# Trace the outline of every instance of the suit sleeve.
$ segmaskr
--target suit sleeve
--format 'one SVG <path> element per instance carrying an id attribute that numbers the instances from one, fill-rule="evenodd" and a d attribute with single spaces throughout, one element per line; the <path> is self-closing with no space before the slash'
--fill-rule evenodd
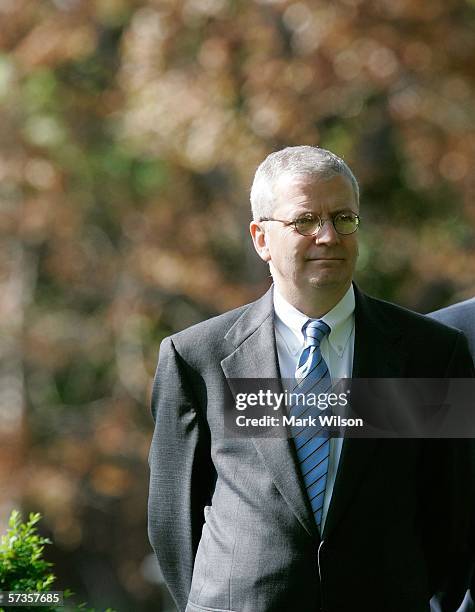
<path id="1" fill-rule="evenodd" d="M 192 370 L 178 354 L 171 338 L 166 338 L 162 343 L 152 394 L 152 414 L 156 422 L 149 455 L 150 479 L 148 510 L 148 524 L 149 538 L 156 555 L 167 585 L 180 611 L 185 609 L 191 585 L 194 560 L 204 522 L 203 511 L 211 496 L 214 471 L 210 456 L 210 446 L 209 429 L 199 409 L 198 403 L 192 392 Z"/>

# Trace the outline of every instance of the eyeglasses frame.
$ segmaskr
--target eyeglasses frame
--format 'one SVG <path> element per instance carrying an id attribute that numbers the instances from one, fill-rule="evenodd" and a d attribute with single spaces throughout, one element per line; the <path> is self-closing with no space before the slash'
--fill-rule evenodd
<path id="1" fill-rule="evenodd" d="M 333 227 L 338 235 L 346 236 L 351 235 L 357 231 L 359 227 L 361 219 L 359 215 L 355 213 L 351 213 L 356 217 L 357 222 L 356 227 L 352 232 L 346 233 L 342 233 L 338 231 L 335 225 L 334 219 L 340 214 L 344 214 L 342 210 L 342 212 L 337 213 L 332 217 L 324 219 L 318 215 L 313 215 L 311 216 L 320 221 L 316 230 L 310 234 L 302 234 L 297 228 L 297 221 L 300 219 L 305 218 L 305 215 L 298 217 L 293 220 L 285 220 L 268 217 L 262 217 L 257 222 L 274 221 L 283 223 L 287 227 L 293 225 L 296 232 L 303 236 L 314 236 L 318 234 L 324 225 L 327 221 L 331 221 Z"/>

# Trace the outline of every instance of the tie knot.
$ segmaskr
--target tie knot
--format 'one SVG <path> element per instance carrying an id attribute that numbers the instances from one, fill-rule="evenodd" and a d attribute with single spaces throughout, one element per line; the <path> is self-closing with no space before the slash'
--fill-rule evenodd
<path id="1" fill-rule="evenodd" d="M 331 329 L 323 320 L 317 320 L 310 320 L 305 324 L 303 328 L 303 332 L 305 336 L 307 346 L 319 346 L 323 338 L 330 333 Z"/>

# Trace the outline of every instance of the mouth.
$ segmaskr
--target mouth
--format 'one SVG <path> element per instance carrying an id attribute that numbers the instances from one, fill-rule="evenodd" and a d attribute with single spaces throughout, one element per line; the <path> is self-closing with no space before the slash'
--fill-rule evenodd
<path id="1" fill-rule="evenodd" d="M 326 257 L 317 257 L 313 258 L 307 258 L 307 261 L 313 261 L 330 262 L 334 261 L 337 262 L 344 261 L 344 259 L 343 258 L 339 258 L 333 257 L 332 258 Z"/>

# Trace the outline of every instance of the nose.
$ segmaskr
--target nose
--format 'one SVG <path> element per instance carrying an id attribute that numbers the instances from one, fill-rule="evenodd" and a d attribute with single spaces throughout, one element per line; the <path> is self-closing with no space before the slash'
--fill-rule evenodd
<path id="1" fill-rule="evenodd" d="M 314 239 L 317 244 L 335 244 L 339 242 L 339 236 L 335 229 L 331 219 L 322 220 L 321 226 L 317 232 L 314 236 Z"/>

